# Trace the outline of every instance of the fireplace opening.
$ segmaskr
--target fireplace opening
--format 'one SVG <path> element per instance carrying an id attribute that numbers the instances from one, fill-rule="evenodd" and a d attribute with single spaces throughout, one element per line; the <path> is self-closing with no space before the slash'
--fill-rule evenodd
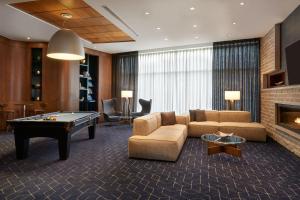
<path id="1" fill-rule="evenodd" d="M 300 105 L 296 105 L 280 104 L 276 104 L 276 124 L 290 130 L 299 134 L 300 134 Z"/>

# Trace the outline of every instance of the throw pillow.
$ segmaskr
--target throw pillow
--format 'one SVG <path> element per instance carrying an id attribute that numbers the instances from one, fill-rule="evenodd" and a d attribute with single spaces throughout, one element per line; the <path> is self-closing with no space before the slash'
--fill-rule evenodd
<path id="1" fill-rule="evenodd" d="M 172 125 L 176 124 L 176 118 L 174 110 L 173 112 L 162 112 L 161 114 L 161 118 L 162 126 Z"/>
<path id="2" fill-rule="evenodd" d="M 190 116 L 190 121 L 196 121 L 196 110 L 189 110 Z"/>
<path id="3" fill-rule="evenodd" d="M 199 109 L 195 111 L 195 121 L 199 122 L 206 121 L 205 112 L 204 110 L 199 110 Z"/>

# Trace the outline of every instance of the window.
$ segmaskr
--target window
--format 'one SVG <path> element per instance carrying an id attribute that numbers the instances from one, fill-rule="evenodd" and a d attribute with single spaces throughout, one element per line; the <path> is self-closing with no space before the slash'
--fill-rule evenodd
<path id="1" fill-rule="evenodd" d="M 199 108 L 204 109 L 212 109 L 212 47 L 199 47 L 197 48 L 180 49 L 174 50 L 139 53 L 138 91 L 137 100 L 140 98 L 147 99 L 152 99 L 152 107 L 151 112 L 174 111 L 179 114 L 188 112 L 189 109 Z"/>

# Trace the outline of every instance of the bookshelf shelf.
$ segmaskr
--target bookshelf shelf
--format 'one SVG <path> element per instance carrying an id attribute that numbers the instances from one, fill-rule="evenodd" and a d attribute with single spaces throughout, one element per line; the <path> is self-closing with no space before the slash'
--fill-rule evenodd
<path id="1" fill-rule="evenodd" d="M 80 62 L 80 79 L 79 77 L 80 85 L 80 90 L 79 105 L 80 111 L 96 111 L 98 110 L 97 106 L 98 98 L 98 60 L 99 60 L 98 56 L 92 56 L 94 55 L 85 54 L 85 59 Z"/>
<path id="2" fill-rule="evenodd" d="M 31 100 L 34 101 L 41 101 L 42 99 L 42 63 L 43 49 L 41 48 L 31 48 Z"/>

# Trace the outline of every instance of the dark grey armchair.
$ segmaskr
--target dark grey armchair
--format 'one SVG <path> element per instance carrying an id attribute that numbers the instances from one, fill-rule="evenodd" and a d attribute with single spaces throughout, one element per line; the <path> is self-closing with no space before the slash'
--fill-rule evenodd
<path id="1" fill-rule="evenodd" d="M 149 114 L 151 110 L 152 99 L 149 100 L 139 99 L 139 102 L 142 108 L 143 109 L 139 112 L 134 112 L 131 114 L 133 118 L 135 118 L 145 115 Z"/>
<path id="2" fill-rule="evenodd" d="M 122 112 L 119 112 L 118 109 L 118 100 L 115 98 L 112 99 L 102 100 L 102 105 L 104 118 L 106 122 L 117 122 L 121 121 Z"/>

